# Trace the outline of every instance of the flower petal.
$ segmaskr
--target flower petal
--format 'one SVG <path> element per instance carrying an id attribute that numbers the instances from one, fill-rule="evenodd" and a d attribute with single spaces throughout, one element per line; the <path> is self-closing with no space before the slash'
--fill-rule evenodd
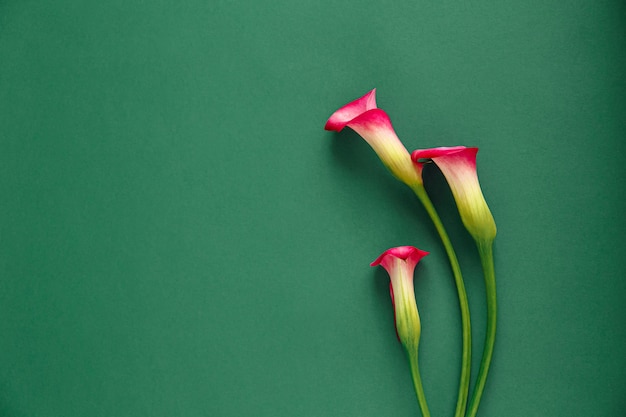
<path id="1" fill-rule="evenodd" d="M 419 260 L 429 253 L 411 246 L 402 246 L 386 250 L 370 266 L 382 265 L 387 271 L 390 278 L 390 292 L 392 304 L 394 308 L 394 323 L 398 339 L 407 350 L 412 352 L 416 350 L 418 345 L 421 331 L 421 326 L 415 298 L 413 282 L 414 269 Z"/>
<path id="2" fill-rule="evenodd" d="M 397 327 L 396 313 L 395 300 L 393 290 L 393 285 L 390 281 L 389 286 L 390 296 L 393 308 L 394 318 L 394 327 L 396 335 L 397 338 L 400 343 L 402 343 L 402 340 L 400 338 Z"/>
<path id="3" fill-rule="evenodd" d="M 411 160 L 410 155 L 396 134 L 388 116 L 384 111 L 376 107 L 375 90 L 373 90 L 362 97 L 349 103 L 338 110 L 328 119 L 325 128 L 327 130 L 341 131 L 344 127 L 348 126 L 365 139 L 367 143 L 371 146 L 388 170 L 398 179 L 411 187 L 422 186 L 422 180 L 416 167 Z"/>
<path id="4" fill-rule="evenodd" d="M 411 157 L 420 173 L 424 159 L 430 159 L 439 167 L 450 187 L 456 202 L 462 220 L 466 228 L 475 240 L 490 241 L 496 236 L 496 227 L 491 213 L 484 198 L 478 179 L 476 167 L 476 156 L 479 149 L 474 147 L 470 148 L 460 146 L 456 147 L 444 147 L 422 150 L 417 150 L 412 153 Z"/>
<path id="5" fill-rule="evenodd" d="M 410 186 L 414 184 L 421 184 L 422 180 L 416 168 L 411 161 L 410 155 L 396 134 L 387 113 L 381 109 L 375 108 L 364 112 L 348 122 L 346 125 L 352 129 L 362 137 L 372 148 L 383 163 L 396 178 Z"/>
<path id="6" fill-rule="evenodd" d="M 431 159 L 443 156 L 446 156 L 454 154 L 459 154 L 470 161 L 472 153 L 474 156 L 474 167 L 475 165 L 475 156 L 479 148 L 468 148 L 464 146 L 455 146 L 453 147 L 441 147 L 426 149 L 419 150 L 415 150 L 412 154 L 412 158 L 415 163 L 421 163 L 425 159 Z"/>
<path id="7" fill-rule="evenodd" d="M 372 267 L 380 265 L 389 272 L 390 269 L 393 265 L 394 259 L 399 259 L 405 261 L 409 265 L 411 269 L 414 269 L 415 267 L 422 258 L 429 254 L 429 252 L 424 251 L 412 246 L 402 246 L 391 248 L 382 253 L 379 257 L 370 264 Z"/>
<path id="8" fill-rule="evenodd" d="M 340 132 L 349 122 L 363 113 L 369 110 L 377 108 L 375 94 L 375 88 L 362 97 L 347 104 L 333 113 L 328 120 L 325 126 L 325 130 Z"/>

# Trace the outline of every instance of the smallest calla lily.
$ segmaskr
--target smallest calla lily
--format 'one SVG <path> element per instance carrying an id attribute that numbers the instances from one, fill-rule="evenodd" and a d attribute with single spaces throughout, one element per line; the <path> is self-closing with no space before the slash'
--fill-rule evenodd
<path id="1" fill-rule="evenodd" d="M 492 242 L 497 232 L 495 222 L 483 195 L 478 179 L 476 168 L 476 155 L 479 148 L 469 148 L 462 146 L 456 147 L 442 147 L 423 150 L 417 150 L 412 153 L 412 159 L 420 173 L 423 167 L 424 160 L 432 160 L 440 169 L 448 182 L 456 202 L 462 220 L 467 230 L 477 242 Z"/>
<path id="2" fill-rule="evenodd" d="M 325 126 L 326 130 L 339 132 L 346 126 L 358 133 L 371 146 L 383 163 L 396 178 L 410 186 L 421 185 L 422 181 L 411 161 L 410 154 L 397 136 L 385 111 L 377 108 L 374 89 L 362 97 L 347 104 L 332 114 Z"/>
<path id="3" fill-rule="evenodd" d="M 415 298 L 413 279 L 415 267 L 422 258 L 429 253 L 411 246 L 402 246 L 389 249 L 381 254 L 370 266 L 382 266 L 389 274 L 391 282 L 390 287 L 391 296 L 394 307 L 394 314 L 397 336 L 401 343 L 410 354 L 416 354 L 421 331 L 420 321 Z"/>

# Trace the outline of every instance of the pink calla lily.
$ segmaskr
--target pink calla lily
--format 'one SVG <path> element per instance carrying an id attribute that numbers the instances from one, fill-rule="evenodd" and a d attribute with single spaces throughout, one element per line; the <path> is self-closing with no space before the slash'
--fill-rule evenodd
<path id="1" fill-rule="evenodd" d="M 411 246 L 402 246 L 389 249 L 382 253 L 370 266 L 381 266 L 386 269 L 390 277 L 390 289 L 391 297 L 394 308 L 394 315 L 397 337 L 409 353 L 416 351 L 419 341 L 421 330 L 420 321 L 415 298 L 413 280 L 414 270 L 419 261 L 429 253 Z"/>
<path id="2" fill-rule="evenodd" d="M 483 195 L 478 179 L 476 168 L 476 156 L 478 148 L 470 148 L 462 146 L 443 147 L 414 151 L 411 156 L 421 176 L 424 160 L 432 160 L 440 169 L 448 182 L 456 202 L 462 220 L 469 233 L 478 241 L 490 242 L 494 240 L 496 233 L 496 227 L 495 222 Z"/>
<path id="3" fill-rule="evenodd" d="M 411 161 L 410 155 L 396 134 L 389 118 L 385 111 L 376 107 L 375 89 L 362 97 L 345 105 L 331 115 L 326 124 L 324 129 L 338 132 L 347 126 L 359 134 L 372 147 L 383 163 L 396 178 L 410 186 L 420 185 L 422 181 Z"/>
<path id="4" fill-rule="evenodd" d="M 423 160 L 431 159 L 441 170 L 450 186 L 462 220 L 465 226 L 476 242 L 483 268 L 487 305 L 487 322 L 484 347 L 480 367 L 471 398 L 467 406 L 466 416 L 475 417 L 481 400 L 493 355 L 495 343 L 497 316 L 496 284 L 493 255 L 493 242 L 497 231 L 494 219 L 485 201 L 478 179 L 476 168 L 476 156 L 479 148 L 468 148 L 461 146 L 455 147 L 446 147 L 423 150 L 417 150 L 412 153 L 412 158 L 420 174 L 423 167 Z"/>

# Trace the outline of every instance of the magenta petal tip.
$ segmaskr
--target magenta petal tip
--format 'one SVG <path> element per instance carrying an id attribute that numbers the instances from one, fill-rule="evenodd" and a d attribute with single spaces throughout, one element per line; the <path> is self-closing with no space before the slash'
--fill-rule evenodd
<path id="1" fill-rule="evenodd" d="M 325 130 L 334 131 L 340 131 L 352 120 L 361 114 L 369 110 L 377 108 L 375 94 L 377 89 L 373 89 L 363 96 L 347 104 L 336 111 L 332 114 L 326 123 Z"/>
<path id="2" fill-rule="evenodd" d="M 424 257 L 430 253 L 422 250 L 412 246 L 401 246 L 397 247 L 391 248 L 382 253 L 379 257 L 370 264 L 372 267 L 380 265 L 385 266 L 387 260 L 391 258 L 396 258 L 407 261 L 415 265 Z"/>

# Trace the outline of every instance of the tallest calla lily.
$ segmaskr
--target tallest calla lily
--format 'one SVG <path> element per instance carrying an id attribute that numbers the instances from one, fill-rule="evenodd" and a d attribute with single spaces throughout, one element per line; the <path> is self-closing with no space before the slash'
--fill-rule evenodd
<path id="1" fill-rule="evenodd" d="M 372 147 L 383 163 L 396 178 L 410 186 L 414 187 L 422 184 L 421 178 L 412 163 L 410 155 L 396 134 L 387 113 L 376 107 L 375 88 L 362 97 L 342 107 L 331 115 L 325 126 L 326 130 L 339 132 L 346 126 L 352 129 L 365 139 L 368 144 Z"/>
<path id="2" fill-rule="evenodd" d="M 490 210 L 484 198 L 478 179 L 476 168 L 476 156 L 479 148 L 468 148 L 461 146 L 455 147 L 445 147 L 423 150 L 417 150 L 412 153 L 412 158 L 416 165 L 417 169 L 421 172 L 425 160 L 431 160 L 440 168 L 452 191 L 463 223 L 476 242 L 478 249 L 484 274 L 487 306 L 487 324 L 482 359 L 474 390 L 470 400 L 466 417 L 475 417 L 482 397 L 493 355 L 496 333 L 497 311 L 496 285 L 493 255 L 493 242 L 496 235 L 496 225 Z"/>

